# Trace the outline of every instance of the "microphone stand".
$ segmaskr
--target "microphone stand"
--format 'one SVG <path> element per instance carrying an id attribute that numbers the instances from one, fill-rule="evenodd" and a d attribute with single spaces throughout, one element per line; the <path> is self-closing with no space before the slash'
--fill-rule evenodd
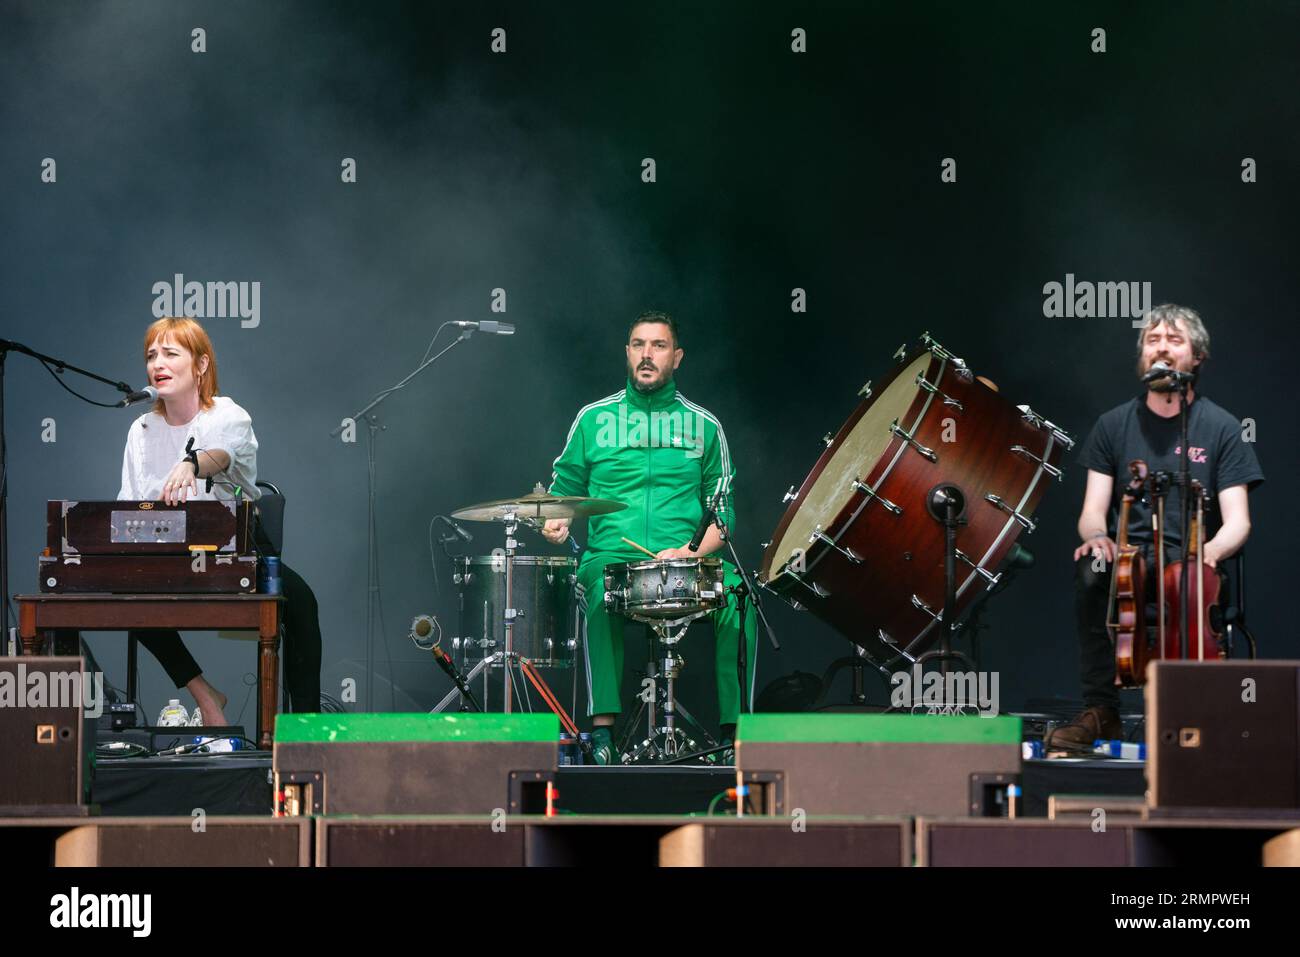
<path id="1" fill-rule="evenodd" d="M 959 661 L 973 672 L 974 668 L 966 654 L 952 649 L 952 636 L 956 632 L 958 622 L 956 580 L 956 534 L 959 527 L 967 524 L 965 495 L 959 487 L 948 482 L 934 487 L 927 495 L 927 509 L 932 518 L 944 526 L 944 545 L 945 594 L 944 605 L 938 623 L 941 628 L 940 648 L 928 651 L 917 658 L 915 663 L 923 669 L 926 662 L 940 661 L 940 674 L 944 677 L 945 704 L 951 704 L 946 701 L 947 679 L 950 661 Z"/>
<path id="2" fill-rule="evenodd" d="M 1180 437 L 1182 453 L 1179 466 L 1181 528 L 1180 609 L 1179 636 L 1181 660 L 1188 661 L 1189 647 L 1188 614 L 1190 509 L 1191 493 L 1190 462 L 1190 450 L 1188 446 L 1188 394 L 1192 377 L 1188 375 L 1178 377 L 1178 389 L 1180 397 Z"/>
<path id="3" fill-rule="evenodd" d="M 5 363 L 8 353 L 12 352 L 26 355 L 37 360 L 57 377 L 60 372 L 71 371 L 90 379 L 109 385 L 128 395 L 133 391 L 126 382 L 114 381 L 84 369 L 69 364 L 57 358 L 35 351 L 20 343 L 0 338 L 0 630 L 7 650 L 10 632 L 9 613 L 9 571 L 7 505 L 8 476 L 4 418 Z M 92 404 L 111 408 L 116 406 L 90 400 L 69 389 L 74 395 Z"/>
<path id="4" fill-rule="evenodd" d="M 747 612 L 746 600 L 752 600 L 754 608 L 765 629 L 774 650 L 780 653 L 781 649 L 774 631 L 764 611 L 760 595 L 754 587 L 751 579 L 740 560 L 727 525 L 716 509 L 711 509 L 714 514 L 713 525 L 717 527 L 731 559 L 741 578 L 741 584 L 731 589 L 736 596 L 740 620 L 740 631 L 737 654 L 737 672 L 740 691 L 740 709 L 742 713 L 748 711 L 749 693 L 747 674 L 747 644 L 745 632 L 745 624 Z M 696 760 L 724 750 L 726 745 L 694 753 L 665 763 L 673 764 Z"/>
<path id="5" fill-rule="evenodd" d="M 368 450 L 368 537 L 366 627 L 366 653 L 365 660 L 367 673 L 366 698 L 367 707 L 373 711 L 374 663 L 374 644 L 376 619 L 380 616 L 376 499 L 376 433 L 387 428 L 379 423 L 378 418 L 373 412 L 389 395 L 403 388 L 413 379 L 453 348 L 472 336 L 474 328 L 463 328 L 459 336 L 439 352 L 423 360 L 419 366 L 396 384 L 376 394 L 365 406 L 349 417 L 354 422 L 365 417 L 370 435 Z M 332 437 L 339 435 L 345 427 L 342 423 L 328 434 Z M 434 338 L 447 326 L 454 323 L 447 322 L 440 327 Z M 390 693 L 393 688 L 390 674 Z"/>

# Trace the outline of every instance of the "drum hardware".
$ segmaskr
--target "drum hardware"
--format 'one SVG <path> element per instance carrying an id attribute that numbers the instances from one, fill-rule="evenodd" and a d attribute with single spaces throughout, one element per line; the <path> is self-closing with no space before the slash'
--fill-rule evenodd
<path id="1" fill-rule="evenodd" d="M 894 503 L 878 495 L 877 491 L 864 483 L 859 479 L 855 478 L 851 484 L 852 488 L 863 493 L 869 498 L 877 500 L 882 506 L 895 515 L 901 515 L 904 510 Z"/>
<path id="2" fill-rule="evenodd" d="M 525 694 L 521 696 L 515 686 L 515 671 L 522 672 L 522 666 L 527 659 L 516 653 L 498 650 L 481 659 L 473 665 L 469 672 L 463 675 L 463 680 L 466 686 L 480 675 L 484 674 L 484 694 L 486 695 L 489 685 L 487 670 L 496 667 L 502 667 L 504 671 L 504 682 L 507 689 L 506 705 L 512 705 L 512 695 L 519 698 L 528 713 L 532 711 L 531 701 Z M 458 696 L 463 699 L 459 711 L 470 711 L 463 700 L 467 697 L 475 706 L 475 710 L 484 710 L 467 690 L 457 682 L 457 686 L 451 690 L 430 710 L 430 714 L 444 712 Z M 507 714 L 514 709 L 507 707 Z"/>
<path id="3" fill-rule="evenodd" d="M 859 390 L 857 394 L 865 398 L 870 398 L 872 394 L 872 380 L 868 380 L 864 386 Z"/>
<path id="4" fill-rule="evenodd" d="M 890 432 L 895 435 L 903 439 L 906 443 L 932 462 L 937 462 L 937 454 L 931 449 L 917 442 L 914 437 L 914 433 L 910 433 L 900 427 L 896 418 L 890 426 Z"/>
<path id="5" fill-rule="evenodd" d="M 782 499 L 783 504 L 788 503 L 794 500 L 799 496 L 794 485 L 792 485 Z"/>
<path id="6" fill-rule="evenodd" d="M 942 621 L 942 613 L 937 613 L 932 609 L 921 599 L 917 595 L 913 594 L 911 598 L 912 605 L 916 608 L 923 611 L 936 621 Z"/>
<path id="7" fill-rule="evenodd" d="M 697 742 L 677 724 L 677 715 L 694 727 L 711 749 L 718 744 L 676 697 L 675 682 L 686 660 L 675 652 L 675 645 L 684 635 L 689 623 L 685 623 L 676 635 L 670 638 L 672 626 L 659 622 L 650 624 L 651 637 L 646 677 L 651 683 L 651 698 L 641 696 L 637 711 L 632 716 L 618 752 L 625 754 L 624 763 L 636 763 L 641 761 L 664 762 L 686 756 L 693 759 L 699 748 Z M 643 713 L 647 716 L 647 735 L 639 744 L 629 749 L 630 740 Z M 654 646 L 656 639 L 665 645 L 662 657 L 657 657 Z M 665 683 L 661 692 L 659 685 L 660 678 Z M 661 723 L 656 724 L 657 714 Z"/>
<path id="8" fill-rule="evenodd" d="M 880 642 L 894 652 L 894 656 L 888 660 L 889 664 L 900 658 L 904 659 L 911 664 L 915 664 L 917 658 L 910 654 L 907 649 L 899 647 L 898 642 L 888 633 L 882 629 L 877 629 L 877 637 Z"/>
<path id="9" fill-rule="evenodd" d="M 1023 419 L 1035 427 L 1050 433 L 1055 441 L 1064 446 L 1067 450 L 1071 450 L 1075 443 L 1071 437 L 1057 426 L 1032 410 L 1028 405 L 1017 406 Z"/>
<path id="10" fill-rule="evenodd" d="M 1014 520 L 1031 533 L 1036 530 L 1036 523 L 1031 519 L 1023 515 L 999 496 L 993 493 L 985 494 L 985 500 L 991 503 L 1009 514 Z"/>
<path id="11" fill-rule="evenodd" d="M 850 548 L 842 548 L 831 538 L 823 532 L 819 524 L 814 530 L 812 537 L 810 537 L 809 544 L 816 540 L 821 541 L 838 551 L 855 564 L 862 564 L 863 558 Z"/>
<path id="12" fill-rule="evenodd" d="M 944 405 L 954 407 L 959 412 L 965 412 L 964 406 L 960 401 L 941 392 L 938 387 L 928 381 L 923 374 L 918 374 L 915 380 L 916 384 L 926 391 L 934 395 L 936 394 L 942 396 Z"/>
<path id="13" fill-rule="evenodd" d="M 974 377 L 963 360 L 945 349 L 926 332 L 921 335 L 921 341 L 937 358 L 954 366 L 958 377 L 968 384 Z"/>
<path id="14" fill-rule="evenodd" d="M 781 575 L 788 576 L 793 579 L 799 584 L 808 589 L 818 598 L 824 599 L 830 596 L 830 592 L 818 583 L 808 583 L 796 572 L 787 567 L 782 569 Z"/>
<path id="15" fill-rule="evenodd" d="M 1013 445 L 1010 449 L 1012 453 L 1019 455 L 1035 463 L 1041 468 L 1056 479 L 1061 480 L 1063 473 L 1060 469 L 1046 462 L 1041 458 L 1030 451 L 1022 445 Z"/>
<path id="16" fill-rule="evenodd" d="M 822 440 L 825 445 L 828 448 L 832 446 L 834 441 L 832 434 L 828 432 L 823 436 Z"/>
<path id="17" fill-rule="evenodd" d="M 874 667 L 885 679 L 887 683 L 891 677 L 891 671 L 859 644 L 850 641 L 850 654 L 834 659 L 827 667 L 822 678 L 822 691 L 810 710 L 819 710 L 824 707 L 823 702 L 838 673 L 845 668 L 850 669 L 851 681 L 848 706 L 856 708 L 870 708 L 866 693 L 866 665 Z"/>
<path id="18" fill-rule="evenodd" d="M 956 556 L 958 560 L 962 561 L 971 567 L 986 580 L 990 589 L 996 585 L 1002 577 L 1001 573 L 997 574 L 990 573 L 989 571 L 978 564 L 963 552 L 959 548 L 956 552 Z"/>

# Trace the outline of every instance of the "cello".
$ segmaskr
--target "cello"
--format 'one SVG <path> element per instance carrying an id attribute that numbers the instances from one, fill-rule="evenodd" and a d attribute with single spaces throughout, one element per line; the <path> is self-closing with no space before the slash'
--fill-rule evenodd
<path id="1" fill-rule="evenodd" d="M 1136 687 L 1144 682 L 1147 662 L 1152 656 L 1146 632 L 1145 564 L 1140 546 L 1128 544 L 1128 524 L 1131 505 L 1142 497 L 1148 474 L 1148 467 L 1143 460 L 1134 460 L 1128 465 L 1132 477 L 1125 490 L 1120 507 L 1117 534 L 1117 550 L 1111 581 L 1107 620 L 1107 628 L 1115 648 L 1116 683 L 1125 687 Z"/>

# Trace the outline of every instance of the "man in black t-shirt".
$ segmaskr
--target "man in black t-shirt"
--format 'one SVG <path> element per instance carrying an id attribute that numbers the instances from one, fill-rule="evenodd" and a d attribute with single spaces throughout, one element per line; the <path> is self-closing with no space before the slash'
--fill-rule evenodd
<path id="1" fill-rule="evenodd" d="M 1128 462 L 1141 458 L 1152 472 L 1167 471 L 1177 479 L 1181 456 L 1180 395 L 1171 377 L 1152 379 L 1145 393 L 1103 414 L 1081 450 L 1080 461 L 1089 471 L 1078 531 L 1083 543 L 1073 552 L 1076 563 L 1076 614 L 1081 654 L 1081 676 L 1086 710 L 1067 725 L 1053 731 L 1044 742 L 1051 749 L 1088 750 L 1096 738 L 1110 739 L 1122 736 L 1113 644 L 1106 627 L 1112 564 L 1116 556 L 1118 508 L 1129 477 Z M 1206 489 L 1208 510 L 1204 561 L 1212 567 L 1242 547 L 1251 531 L 1247 493 L 1265 480 L 1248 435 L 1235 417 L 1196 392 L 1196 379 L 1189 388 L 1188 422 L 1189 472 Z M 1146 313 L 1138 342 L 1138 377 L 1143 378 L 1156 363 L 1198 375 L 1209 356 L 1209 336 L 1199 315 L 1192 309 L 1164 304 Z M 1154 570 L 1154 545 L 1150 506 L 1134 502 L 1130 509 L 1128 542 L 1142 546 L 1147 569 Z M 1175 483 L 1165 500 L 1165 562 L 1181 559 L 1181 495 Z"/>

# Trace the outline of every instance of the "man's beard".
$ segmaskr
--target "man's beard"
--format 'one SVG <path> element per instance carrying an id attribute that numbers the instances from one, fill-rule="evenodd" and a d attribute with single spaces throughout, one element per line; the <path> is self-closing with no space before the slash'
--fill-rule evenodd
<path id="1" fill-rule="evenodd" d="M 672 376 L 672 370 L 668 369 L 659 370 L 659 376 L 650 383 L 644 383 L 636 377 L 640 367 L 640 363 L 634 365 L 629 362 L 628 367 L 629 377 L 637 391 L 644 394 L 656 391 L 668 383 Z"/>

